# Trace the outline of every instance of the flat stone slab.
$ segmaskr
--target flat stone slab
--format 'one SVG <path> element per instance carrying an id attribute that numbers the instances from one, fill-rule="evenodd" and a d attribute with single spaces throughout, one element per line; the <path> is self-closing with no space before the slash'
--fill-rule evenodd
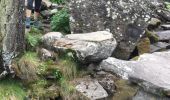
<path id="1" fill-rule="evenodd" d="M 79 34 L 74 34 L 66 35 L 65 37 L 69 39 L 77 40 L 90 41 L 95 41 L 93 42 L 97 41 L 95 42 L 100 41 L 102 41 L 110 39 L 114 38 L 113 37 L 113 35 L 106 31 L 100 31 L 96 32 L 89 33 Z"/>
<path id="2" fill-rule="evenodd" d="M 67 35 L 64 37 L 60 39 L 58 39 L 54 42 L 52 46 L 55 50 L 56 51 L 68 51 L 73 52 L 73 53 L 75 57 L 76 58 L 83 63 L 86 63 L 97 62 L 107 58 L 111 56 L 113 52 L 117 45 L 117 43 L 112 34 L 108 32 L 104 31 L 97 31 L 99 32 L 95 32 L 83 34 L 73 34 Z"/>
<path id="3" fill-rule="evenodd" d="M 155 33 L 158 35 L 160 41 L 169 40 L 170 40 L 170 30 L 166 30 L 168 31 L 160 31 Z"/>
<path id="4" fill-rule="evenodd" d="M 85 81 L 81 81 L 76 87 L 76 90 L 80 92 L 91 100 L 102 99 L 106 98 L 107 96 L 108 98 L 108 95 L 106 91 L 104 89 L 98 82 L 99 81 L 93 80 L 83 80 Z"/>
<path id="5" fill-rule="evenodd" d="M 165 30 L 170 30 L 170 24 L 165 24 L 160 26 L 162 27 L 160 28 L 163 28 Z"/>
<path id="6" fill-rule="evenodd" d="M 102 61 L 99 66 L 100 69 L 107 71 L 109 71 L 122 77 L 123 78 L 128 79 L 133 82 L 137 83 L 139 86 L 143 87 L 146 91 L 154 93 L 159 95 L 163 93 L 164 94 L 169 95 L 170 89 L 170 51 L 166 51 L 164 52 L 156 52 L 152 54 L 145 54 L 141 55 L 137 61 L 127 61 L 121 60 L 114 58 L 111 57 L 107 59 Z"/>
<path id="7" fill-rule="evenodd" d="M 151 45 L 150 46 L 150 51 L 151 53 L 159 51 L 168 49 L 170 46 L 170 44 L 169 43 L 161 42 L 157 42 L 159 43 L 155 43 Z"/>

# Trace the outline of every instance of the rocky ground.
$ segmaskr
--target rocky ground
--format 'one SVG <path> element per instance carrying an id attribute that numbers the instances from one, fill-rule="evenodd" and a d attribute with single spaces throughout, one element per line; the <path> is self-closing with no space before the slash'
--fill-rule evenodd
<path id="1" fill-rule="evenodd" d="M 41 29 L 32 28 L 26 31 L 26 39 L 27 45 L 25 54 L 15 59 L 12 65 L 16 73 L 17 81 L 14 82 L 17 89 L 11 89 L 14 94 L 6 93 L 10 100 L 17 100 L 15 90 L 22 92 L 19 99 L 24 98 L 30 100 L 170 100 L 170 49 L 170 13 L 169 11 L 161 0 L 142 0 L 134 0 L 126 2 L 122 0 L 116 1 L 108 0 L 108 2 L 102 2 L 102 0 L 95 0 L 91 2 L 88 0 L 76 2 L 76 0 L 72 0 L 69 5 L 70 9 L 71 31 L 73 34 L 66 35 L 61 32 L 57 32 L 51 31 L 50 26 L 51 17 L 64 6 L 51 3 L 52 2 L 47 1 L 43 3 L 43 7 L 41 13 L 42 19 L 41 17 L 42 24 Z M 2 82 L 0 82 L 0 88 L 4 89 L 2 85 L 6 84 L 6 79 Z M 94 6 L 97 2 L 99 6 Z M 131 9 L 131 5 L 133 5 L 133 9 Z M 92 12 L 88 12 L 90 8 Z M 132 11 L 135 15 L 131 15 Z M 88 17 L 94 15 L 94 17 Z"/>

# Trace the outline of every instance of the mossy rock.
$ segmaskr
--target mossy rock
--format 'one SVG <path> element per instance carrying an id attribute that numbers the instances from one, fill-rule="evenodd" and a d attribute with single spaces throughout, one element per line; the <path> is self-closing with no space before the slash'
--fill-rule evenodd
<path id="1" fill-rule="evenodd" d="M 160 20 L 156 18 L 151 18 L 151 19 L 148 23 L 148 29 L 151 30 L 152 30 L 159 27 L 161 23 L 161 20 Z"/>
<path id="2" fill-rule="evenodd" d="M 136 93 L 138 89 L 138 87 L 136 85 L 132 84 L 131 84 L 126 80 L 121 79 L 117 81 L 116 82 L 117 90 L 115 94 L 112 99 L 115 100 L 131 100 L 131 99 Z"/>
<path id="3" fill-rule="evenodd" d="M 145 53 L 149 53 L 150 51 L 150 42 L 149 38 L 145 37 L 147 38 L 143 38 L 138 42 L 137 47 L 139 56 L 140 55 Z"/>

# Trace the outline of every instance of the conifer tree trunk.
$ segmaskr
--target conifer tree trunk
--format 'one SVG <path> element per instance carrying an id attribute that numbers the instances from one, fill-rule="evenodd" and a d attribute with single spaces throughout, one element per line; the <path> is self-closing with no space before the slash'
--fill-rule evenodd
<path id="1" fill-rule="evenodd" d="M 25 0 L 0 0 L 0 44 L 1 54 L 2 62 L 0 62 L 3 66 L 4 69 L 3 70 L 9 71 L 10 73 L 10 69 L 12 58 L 13 58 L 17 55 L 24 51 L 25 46 L 24 37 L 25 30 L 24 23 L 24 8 Z M 2 69 L 2 67 L 0 68 Z"/>

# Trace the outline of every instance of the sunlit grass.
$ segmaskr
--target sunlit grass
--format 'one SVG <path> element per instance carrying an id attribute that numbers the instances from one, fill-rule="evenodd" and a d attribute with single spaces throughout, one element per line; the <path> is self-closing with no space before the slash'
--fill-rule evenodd
<path id="1" fill-rule="evenodd" d="M 19 81 L 12 79 L 6 79 L 4 80 L 0 80 L 0 99 L 3 100 L 24 100 L 25 96 L 26 98 L 26 93 L 20 81 Z"/>

